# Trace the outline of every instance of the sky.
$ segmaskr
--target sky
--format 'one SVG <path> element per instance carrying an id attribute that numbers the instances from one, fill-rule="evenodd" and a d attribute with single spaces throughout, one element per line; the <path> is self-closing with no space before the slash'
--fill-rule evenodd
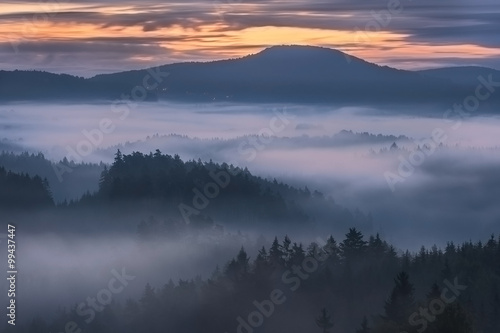
<path id="1" fill-rule="evenodd" d="M 419 69 L 461 65 L 478 65 L 500 69 L 500 2 L 496 0 L 353 0 L 233 0 L 116 1 L 52 0 L 22 1 L 2 1 L 0 8 L 0 70 L 35 69 L 88 77 L 97 74 L 149 67 L 183 61 L 206 61 L 239 57 L 257 52 L 272 45 L 295 44 L 331 47 L 376 63 L 404 69 Z"/>

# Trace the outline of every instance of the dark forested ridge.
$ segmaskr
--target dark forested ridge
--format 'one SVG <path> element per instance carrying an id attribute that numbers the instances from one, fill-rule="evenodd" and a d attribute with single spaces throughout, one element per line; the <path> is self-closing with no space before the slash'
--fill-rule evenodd
<path id="1" fill-rule="evenodd" d="M 161 206 L 162 211 L 175 213 L 175 216 L 188 223 L 193 219 L 204 218 L 213 219 L 229 223 L 234 220 L 254 224 L 269 223 L 278 224 L 282 223 L 291 224 L 311 223 L 327 216 L 329 220 L 358 225 L 370 224 L 371 218 L 357 211 L 353 213 L 337 204 L 330 198 L 317 191 L 311 191 L 306 187 L 302 189 L 295 188 L 275 180 L 271 181 L 252 175 L 248 169 L 222 163 L 195 161 L 182 161 L 178 155 L 163 154 L 158 150 L 154 153 L 145 154 L 137 152 L 124 156 L 118 149 L 113 164 L 102 172 L 99 184 L 99 191 L 84 196 L 74 205 L 83 206 L 103 206 L 127 203 L 137 204 L 144 203 L 156 203 L 156 207 Z"/>
<path id="2" fill-rule="evenodd" d="M 210 279 L 194 278 L 190 280 L 166 281 L 164 285 L 153 286 L 147 283 L 141 299 L 130 299 L 123 303 L 115 301 L 92 314 L 80 312 L 77 305 L 63 310 L 53 321 L 36 318 L 28 324 L 16 328 L 16 332 L 36 333 L 61 331 L 70 321 L 84 332 L 102 333 L 107 332 L 171 332 L 244 333 L 261 332 L 402 333 L 498 333 L 500 329 L 500 240 L 493 236 L 486 242 L 469 242 L 459 245 L 449 242 L 444 251 L 435 247 L 429 249 L 423 248 L 417 253 L 397 253 L 393 247 L 377 235 L 366 238 L 360 231 L 351 227 L 342 242 L 326 236 L 324 241 L 303 246 L 286 237 L 282 240 L 275 239 L 251 259 L 243 247 L 222 269 L 216 268 Z"/>
<path id="3" fill-rule="evenodd" d="M 264 245 L 258 252 L 245 246 L 222 267 L 215 267 L 210 279 L 197 276 L 187 279 L 145 286 L 142 297 L 125 301 L 113 300 L 91 311 L 80 303 L 61 309 L 53 317 L 21 318 L 14 332 L 28 333 L 65 332 L 68 327 L 90 333 L 125 332 L 159 332 L 256 333 L 260 332 L 397 333 L 499 333 L 500 326 L 500 237 L 493 235 L 485 242 L 469 242 L 459 245 L 449 242 L 444 249 L 423 247 L 418 253 L 402 252 L 377 235 L 367 237 L 358 230 L 369 230 L 371 218 L 361 213 L 347 210 L 317 191 L 291 186 L 252 175 L 249 170 L 225 163 L 197 160 L 184 161 L 177 155 L 172 156 L 160 152 L 123 154 L 118 150 L 111 165 L 102 165 L 100 177 L 95 176 L 96 192 L 89 192 L 79 199 L 54 205 L 48 181 L 39 176 L 33 176 L 0 167 L 0 211 L 19 209 L 36 214 L 42 210 L 57 213 L 47 216 L 60 218 L 71 231 L 76 233 L 87 224 L 104 233 L 104 222 L 112 216 L 113 224 L 109 238 L 123 228 L 125 216 L 134 211 L 140 212 L 130 217 L 137 227 L 134 242 L 139 244 L 134 253 L 141 258 L 143 249 L 173 242 L 191 233 L 222 238 L 226 236 L 223 226 L 253 225 L 259 233 L 267 225 L 284 226 L 288 231 L 313 229 L 316 223 L 323 222 L 323 229 L 314 229 L 316 243 L 303 244 L 287 236 Z M 21 155 L 5 154 L 1 157 L 10 168 L 32 171 L 26 162 L 33 161 L 52 172 L 56 164 L 48 163 L 42 155 L 25 154 Z M 83 165 L 62 161 L 57 167 L 75 170 L 88 167 L 94 173 L 98 165 Z M 352 226 L 341 241 L 328 234 L 347 225 Z M 153 216 L 137 225 L 136 216 Z M 96 214 L 78 219 L 75 215 Z M 23 233 L 29 230 L 30 224 L 25 224 Z M 183 254 L 179 254 L 179 260 L 185 260 Z M 9 324 L 5 332 L 13 331 Z"/>
<path id="4" fill-rule="evenodd" d="M 84 223 L 88 226 L 98 226 L 104 220 L 118 228 L 120 219 L 105 218 L 110 213 L 131 217 L 127 226 L 137 225 L 138 221 L 148 216 L 155 216 L 165 220 L 166 228 L 170 224 L 190 224 L 194 227 L 213 227 L 217 224 L 239 226 L 299 226 L 310 228 L 322 223 L 335 224 L 339 229 L 352 225 L 366 228 L 371 226 L 371 216 L 363 214 L 358 210 L 350 210 L 335 203 L 333 199 L 306 187 L 298 188 L 273 180 L 268 180 L 251 174 L 249 170 L 224 163 L 204 162 L 198 160 L 182 161 L 178 155 L 163 154 L 158 150 L 154 153 L 145 154 L 138 152 L 123 154 L 118 150 L 113 163 L 109 165 L 104 164 L 76 163 L 65 159 L 56 163 L 48 160 L 41 154 L 23 154 L 0 153 L 0 165 L 13 174 L 21 173 L 44 180 L 45 189 L 50 193 L 53 216 L 45 221 L 59 226 L 60 213 L 75 222 L 74 214 L 81 216 L 80 212 L 93 212 L 84 222 L 63 223 L 67 228 L 76 223 Z M 24 203 L 23 198 L 32 198 L 31 186 L 16 186 L 17 206 L 30 207 L 30 202 Z"/>
<path id="5" fill-rule="evenodd" d="M 27 174 L 20 174 L 8 171 L 4 168 L 0 166 L 0 210 L 6 211 L 47 208 L 53 207 L 54 204 L 48 181 L 38 176 L 31 177 Z"/>
<path id="6" fill-rule="evenodd" d="M 49 161 L 42 153 L 29 153 L 27 152 L 17 153 L 2 151 L 0 154 L 0 165 L 6 169 L 16 173 L 25 173 L 31 176 L 38 176 L 47 179 L 55 202 L 58 203 L 68 200 L 77 200 L 86 192 L 95 192 L 98 188 L 98 178 L 104 168 L 104 163 L 97 164 L 89 163 L 77 163 L 64 159 L 58 162 Z"/>

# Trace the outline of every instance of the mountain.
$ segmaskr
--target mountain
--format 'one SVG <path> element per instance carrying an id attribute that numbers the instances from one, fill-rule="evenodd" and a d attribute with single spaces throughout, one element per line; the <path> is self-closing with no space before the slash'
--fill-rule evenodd
<path id="1" fill-rule="evenodd" d="M 418 91 L 418 100 L 439 98 L 443 93 L 442 80 L 423 76 L 418 73 L 379 66 L 345 54 L 339 51 L 325 48 L 305 46 L 274 46 L 256 54 L 237 59 L 224 60 L 205 63 L 184 63 L 162 66 L 159 71 L 169 73 L 168 77 L 155 92 L 158 98 L 181 100 L 265 102 L 330 102 L 343 103 L 404 102 L 410 99 L 415 100 L 415 91 Z M 110 83 L 121 82 L 140 83 L 148 73 L 143 70 L 96 76 L 90 80 L 96 83 Z"/>
<path id="2" fill-rule="evenodd" d="M 465 71 L 458 69 L 423 71 L 408 71 L 377 65 L 332 49 L 307 46 L 274 46 L 255 54 L 240 58 L 207 62 L 191 62 L 166 65 L 158 68 L 99 75 L 88 79 L 40 72 L 0 72 L 0 101 L 52 99 L 56 100 L 81 99 L 116 99 L 123 95 L 131 95 L 135 87 L 140 86 L 135 92 L 140 94 L 145 83 L 155 87 L 147 92 L 146 100 L 214 101 L 327 103 L 344 104 L 441 104 L 445 105 L 459 101 L 473 92 L 476 84 Z M 151 72 L 164 73 L 160 78 L 161 83 L 157 86 L 151 76 Z M 500 97 L 494 96 L 491 100 L 500 104 Z M 496 77 L 500 75 L 497 71 L 481 69 L 485 71 L 495 72 Z"/>
<path id="3" fill-rule="evenodd" d="M 500 71 L 488 68 L 483 67 L 471 66 L 465 66 L 463 67 L 456 67 L 442 68 L 426 70 L 419 71 L 419 73 L 429 77 L 444 79 L 455 84 L 466 85 L 478 85 L 478 78 L 481 76 L 487 78 L 490 74 L 497 78 L 500 78 Z"/>

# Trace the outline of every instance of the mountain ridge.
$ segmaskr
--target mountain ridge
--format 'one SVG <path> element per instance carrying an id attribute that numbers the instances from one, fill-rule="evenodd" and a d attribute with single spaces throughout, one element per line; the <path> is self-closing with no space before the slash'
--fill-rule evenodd
<path id="1" fill-rule="evenodd" d="M 481 67 L 454 67 L 430 70 L 412 71 L 377 65 L 334 49 L 312 46 L 280 45 L 267 48 L 257 53 L 234 59 L 226 59 L 207 62 L 184 62 L 159 66 L 155 70 L 169 75 L 147 92 L 146 101 L 170 100 L 193 102 L 219 102 L 223 101 L 254 102 L 325 103 L 348 104 L 449 104 L 470 95 L 474 90 L 478 74 L 491 73 L 500 80 L 500 71 Z M 152 68 L 107 74 L 101 74 L 86 79 L 64 74 L 54 74 L 36 71 L 0 71 L 0 101 L 69 100 L 113 100 L 131 92 L 137 86 L 144 86 L 144 78 L 150 75 Z M 493 96 L 491 103 L 500 105 L 500 97 Z"/>

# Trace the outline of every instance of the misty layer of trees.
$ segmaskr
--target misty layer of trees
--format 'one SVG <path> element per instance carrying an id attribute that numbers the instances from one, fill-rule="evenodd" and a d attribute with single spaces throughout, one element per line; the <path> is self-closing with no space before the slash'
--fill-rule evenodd
<path id="1" fill-rule="evenodd" d="M 32 153 L 24 152 L 19 154 L 4 151 L 0 153 L 0 165 L 13 172 L 20 173 L 25 173 L 31 176 L 39 176 L 47 180 L 50 185 L 55 203 L 78 199 L 86 192 L 95 192 L 98 188 L 98 178 L 104 168 L 104 164 L 84 163 L 76 163 L 65 158 L 57 163 L 49 160 L 41 153 Z"/>
<path id="2" fill-rule="evenodd" d="M 106 207 L 125 201 L 158 200 L 166 211 L 174 212 L 179 217 L 178 204 L 185 203 L 189 214 L 191 208 L 202 212 L 189 217 L 194 221 L 210 218 L 217 218 L 225 220 L 237 218 L 248 221 L 262 220 L 285 221 L 289 223 L 311 221 L 315 215 L 324 215 L 328 214 L 330 218 L 361 226 L 370 222 L 370 218 L 357 211 L 352 212 L 334 203 L 331 198 L 325 198 L 322 193 L 305 188 L 299 189 L 284 184 L 254 176 L 246 169 L 236 168 L 225 163 L 220 164 L 198 161 L 182 161 L 178 155 L 173 156 L 161 154 L 158 149 L 155 153 L 145 154 L 135 152 L 129 155 L 123 155 L 118 151 L 113 164 L 108 168 L 105 164 L 77 163 L 65 159 L 56 163 L 46 159 L 43 154 L 25 153 L 17 154 L 6 152 L 0 153 L 0 165 L 11 171 L 45 179 L 46 187 L 50 184 L 50 191 L 59 208 L 78 205 Z M 206 185 L 210 183 L 214 184 L 214 178 L 209 173 L 217 174 L 221 172 L 228 174 L 230 178 L 227 186 L 218 186 L 216 198 L 209 198 L 203 194 L 209 201 L 206 209 L 198 210 L 193 204 L 196 193 L 192 191 L 196 188 L 203 193 Z M 19 186 L 15 189 L 29 197 L 30 189 Z M 23 206 L 23 195 L 17 197 L 19 206 Z"/>
<path id="3" fill-rule="evenodd" d="M 224 138 L 204 138 L 190 137 L 186 135 L 175 134 L 163 135 L 155 134 L 143 140 L 128 142 L 98 150 L 104 155 L 114 154 L 117 149 L 128 152 L 146 150 L 150 147 L 155 147 L 169 151 L 188 147 L 190 154 L 197 156 L 202 156 L 208 151 L 212 156 L 219 155 L 221 151 L 227 151 L 233 153 L 238 153 L 236 148 L 243 142 L 254 138 L 261 139 L 256 135 L 246 135 L 239 137 L 226 139 Z M 272 137 L 272 142 L 268 144 L 268 148 L 281 147 L 305 148 L 312 147 L 342 147 L 360 145 L 385 144 L 389 145 L 394 142 L 405 143 L 411 143 L 411 138 L 401 135 L 397 136 L 393 135 L 376 134 L 365 132 L 354 132 L 350 130 L 342 130 L 337 133 L 332 135 L 310 136 L 306 134 L 295 137 Z M 306 123 L 301 123 L 296 125 L 296 130 L 308 129 L 310 125 Z"/>
<path id="4" fill-rule="evenodd" d="M 9 171 L 2 167 L 0 167 L 0 210 L 7 211 L 19 209 L 36 209 L 52 207 L 54 204 L 51 191 L 47 180 L 37 176 L 32 177 L 27 174 L 20 174 Z"/>
<path id="5" fill-rule="evenodd" d="M 112 301 L 93 316 L 78 314 L 77 305 L 63 310 L 52 321 L 36 318 L 22 327 L 16 327 L 16 332 L 39 333 L 62 331 L 67 323 L 73 321 L 84 332 L 102 333 L 107 332 L 205 332 L 210 333 L 231 332 L 246 333 L 259 332 L 402 333 L 498 333 L 500 329 L 500 239 L 493 236 L 485 243 L 448 244 L 444 250 L 434 247 L 427 249 L 423 247 L 418 253 L 397 253 L 393 247 L 377 235 L 366 238 L 356 228 L 351 228 L 342 241 L 337 241 L 330 235 L 323 244 L 314 243 L 304 246 L 286 237 L 282 240 L 275 239 L 251 258 L 243 248 L 224 267 L 215 269 L 211 277 L 205 280 L 197 276 L 190 280 L 167 281 L 161 286 L 145 285 L 141 299 L 129 299 L 124 303 Z"/>
<path id="6" fill-rule="evenodd" d="M 236 221 L 254 224 L 264 223 L 297 223 L 314 222 L 314 219 L 327 216 L 329 220 L 340 221 L 354 225 L 368 225 L 372 218 L 357 211 L 352 212 L 338 205 L 330 198 L 317 191 L 310 191 L 307 187 L 298 189 L 275 180 L 271 181 L 252 175 L 248 170 L 222 163 L 195 161 L 182 161 L 178 155 L 172 156 L 162 153 L 158 150 L 154 153 L 145 154 L 137 152 L 124 156 L 118 149 L 113 163 L 109 168 L 105 167 L 99 181 L 99 189 L 95 194 L 87 193 L 77 202 L 68 207 L 108 207 L 125 203 L 135 206 L 146 203 L 149 209 L 160 209 L 174 214 L 176 219 L 187 220 L 214 220 L 227 222 Z"/>

